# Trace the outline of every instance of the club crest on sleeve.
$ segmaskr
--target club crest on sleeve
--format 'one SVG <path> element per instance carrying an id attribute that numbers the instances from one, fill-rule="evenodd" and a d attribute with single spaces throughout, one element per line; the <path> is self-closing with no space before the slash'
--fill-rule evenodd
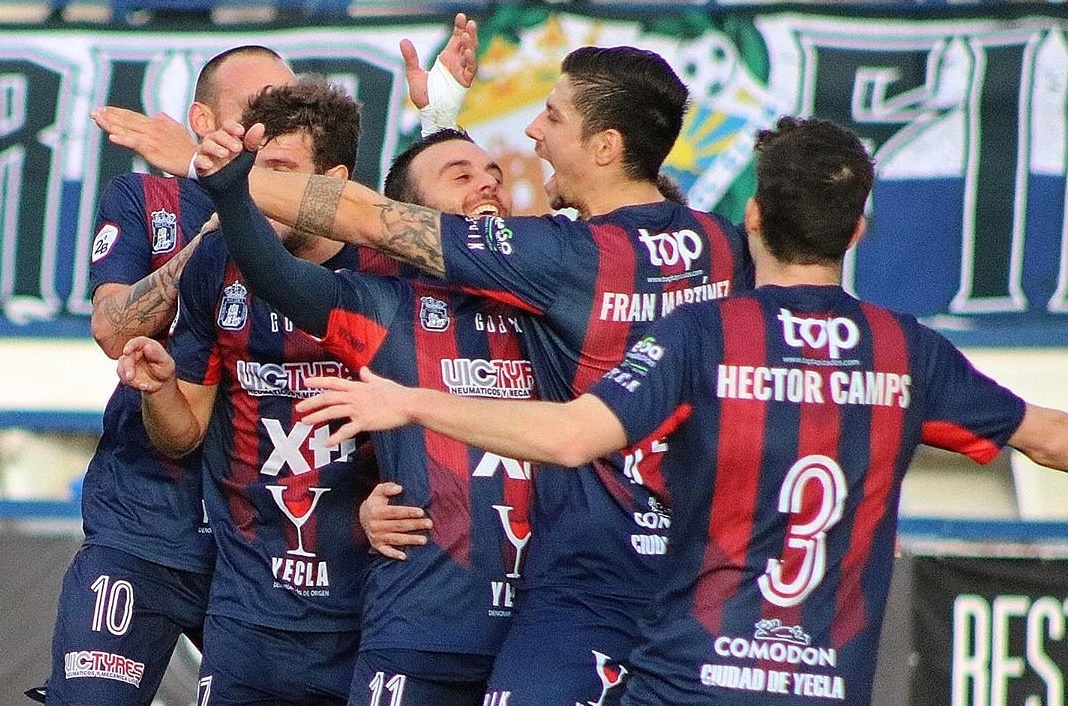
<path id="1" fill-rule="evenodd" d="M 151 212 L 151 224 L 153 236 L 152 251 L 155 254 L 165 253 L 174 250 L 177 243 L 177 218 L 175 214 L 164 210 Z"/>
<path id="2" fill-rule="evenodd" d="M 420 300 L 420 321 L 421 325 L 424 330 L 438 332 L 448 330 L 450 321 L 446 302 L 434 298 L 429 296 L 423 296 Z"/>
<path id="3" fill-rule="evenodd" d="M 238 280 L 224 289 L 223 296 L 219 309 L 217 323 L 220 328 L 227 330 L 239 330 L 244 326 L 247 320 L 248 312 L 247 289 Z"/>
<path id="4" fill-rule="evenodd" d="M 118 228 L 114 225 L 109 223 L 102 226 L 94 237 L 91 256 L 91 262 L 95 263 L 107 255 L 114 244 L 117 240 L 119 233 Z"/>

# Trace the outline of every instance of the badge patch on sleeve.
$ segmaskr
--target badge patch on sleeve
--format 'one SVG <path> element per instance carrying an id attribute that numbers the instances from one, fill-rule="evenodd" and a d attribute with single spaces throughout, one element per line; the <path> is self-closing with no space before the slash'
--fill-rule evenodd
<path id="1" fill-rule="evenodd" d="M 106 256 L 117 239 L 119 234 L 118 228 L 114 225 L 110 224 L 106 224 L 99 229 L 94 239 L 90 261 L 94 263 Z"/>

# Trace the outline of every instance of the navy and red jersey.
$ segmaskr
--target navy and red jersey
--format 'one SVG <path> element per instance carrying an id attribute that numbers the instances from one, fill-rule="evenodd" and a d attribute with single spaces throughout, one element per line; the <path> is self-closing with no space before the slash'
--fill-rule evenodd
<path id="1" fill-rule="evenodd" d="M 339 632 L 358 628 L 369 545 L 358 521 L 358 508 L 377 481 L 372 464 L 361 458 L 360 441 L 350 439 L 338 446 L 327 446 L 328 426 L 312 428 L 300 421 L 294 405 L 314 393 L 303 381 L 313 375 L 351 375 L 347 367 L 268 304 L 250 293 L 219 232 L 208 234 L 188 262 L 180 281 L 179 313 L 168 348 L 174 358 L 178 378 L 198 385 L 217 386 L 215 403 L 202 446 L 205 508 L 219 549 L 207 612 L 277 629 L 310 632 Z M 346 245 L 325 266 L 346 267 L 358 264 L 356 250 Z"/>
<path id="2" fill-rule="evenodd" d="M 532 314 L 526 340 L 542 397 L 560 401 L 572 399 L 612 368 L 651 323 L 683 303 L 713 300 L 752 287 L 752 268 L 743 232 L 721 218 L 668 201 L 621 208 L 583 222 L 562 217 L 472 218 L 441 216 L 446 278 L 450 283 L 511 304 Z M 631 455 L 599 461 L 579 472 L 542 465 L 535 471 L 535 500 L 531 519 L 534 530 L 522 583 L 523 588 L 554 586 L 573 592 L 645 601 L 656 586 L 656 572 L 667 545 L 669 510 L 641 486 L 624 477 L 638 457 Z M 647 451 L 658 455 L 659 446 Z"/>
<path id="3" fill-rule="evenodd" d="M 422 507 L 435 523 L 428 544 L 407 549 L 405 562 L 376 556 L 368 574 L 360 649 L 390 649 L 495 655 L 510 621 L 515 588 L 529 538 L 530 465 L 501 457 L 411 425 L 397 430 L 372 434 L 381 479 L 398 482 L 405 490 L 396 503 Z M 534 396 L 533 368 L 522 352 L 523 322 L 509 308 L 432 283 L 343 271 L 335 273 L 287 254 L 260 212 L 253 205 L 244 184 L 216 195 L 224 234 L 250 285 L 308 331 L 322 337 L 321 344 L 351 373 L 365 366 L 398 382 L 470 396 L 522 399 Z M 211 189 L 215 180 L 208 176 L 204 181 Z"/>
<path id="4" fill-rule="evenodd" d="M 621 363 L 591 390 L 617 414 L 631 442 L 665 436 L 669 447 L 659 468 L 636 469 L 636 474 L 672 507 L 672 535 L 658 596 L 647 619 L 647 642 L 632 655 L 633 672 L 624 704 L 869 704 L 882 617 L 890 580 L 902 478 L 920 442 L 990 462 L 1022 422 L 1025 402 L 977 371 L 947 340 L 908 317 L 857 300 L 837 286 L 764 287 L 711 307 L 687 307 L 651 328 Z"/>
<path id="5" fill-rule="evenodd" d="M 87 543 L 119 549 L 146 560 L 174 568 L 201 573 L 211 572 L 214 562 L 214 544 L 202 509 L 200 455 L 195 452 L 176 462 L 156 453 L 142 424 L 140 392 L 119 383 L 104 410 L 102 436 L 87 469 L 82 492 L 83 526 Z M 133 284 L 165 264 L 193 238 L 215 208 L 206 193 L 192 180 L 130 173 L 111 180 L 101 196 L 90 266 L 91 290 L 105 283 Z"/>
<path id="6" fill-rule="evenodd" d="M 502 457 L 412 425 L 395 431 L 372 434 L 382 479 L 400 483 L 405 490 L 394 502 L 423 508 L 434 523 L 428 545 L 407 549 L 405 562 L 377 557 L 368 577 L 361 648 L 368 649 L 399 649 L 485 655 L 495 655 L 510 621 L 516 582 L 530 535 L 528 512 L 531 473 L 529 464 Z M 332 287 L 316 286 L 331 309 L 324 344 L 352 369 L 365 366 L 401 384 L 441 390 L 458 395 L 527 400 L 535 395 L 532 366 L 520 350 L 520 338 L 525 335 L 524 321 L 505 306 L 427 282 L 374 277 L 340 272 Z"/>

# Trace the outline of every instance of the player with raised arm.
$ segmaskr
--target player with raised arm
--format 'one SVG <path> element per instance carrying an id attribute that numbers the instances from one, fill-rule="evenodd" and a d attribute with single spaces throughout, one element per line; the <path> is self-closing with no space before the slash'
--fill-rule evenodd
<path id="1" fill-rule="evenodd" d="M 514 304 L 533 314 L 527 338 L 542 397 L 569 400 L 607 372 L 652 321 L 688 301 L 709 301 L 750 286 L 750 264 L 741 232 L 727 221 L 665 200 L 656 187 L 659 168 L 678 135 L 688 98 L 685 87 L 661 56 L 631 47 L 584 47 L 569 54 L 544 110 L 527 129 L 537 152 L 555 168 L 555 192 L 583 217 L 577 222 L 564 217 L 462 218 L 381 197 L 369 189 L 253 170 L 249 178 L 252 195 L 268 216 L 331 237 L 371 246 L 450 282 Z M 655 589 L 657 570 L 667 546 L 669 508 L 633 478 L 636 470 L 657 465 L 664 448 L 657 444 L 594 463 L 581 474 L 545 466 L 536 470 L 531 537 L 512 628 L 499 656 L 488 699 L 514 704 L 571 703 L 605 697 L 602 672 L 616 670 L 639 638 L 638 616 Z M 259 136 L 236 125 L 203 144 L 196 162 L 202 173 L 212 172 L 246 146 L 254 150 Z"/>
<path id="2" fill-rule="evenodd" d="M 434 525 L 426 545 L 409 548 L 403 562 L 385 557 L 374 559 L 367 580 L 360 650 L 352 677 L 350 704 L 376 704 L 384 693 L 401 694 L 408 705 L 482 704 L 488 676 L 511 615 L 514 588 L 529 535 L 527 515 L 530 466 L 412 429 L 377 436 L 374 440 L 382 477 L 403 487 L 400 502 L 423 509 Z M 250 297 L 267 300 L 298 327 L 316 337 L 341 365 L 354 370 L 370 361 L 402 379 L 464 395 L 515 398 L 533 397 L 532 368 L 518 347 L 524 326 L 516 313 L 498 303 L 441 288 L 440 283 L 387 278 L 311 266 L 285 253 L 261 216 L 256 230 L 240 230 L 256 210 L 245 193 L 243 200 L 223 192 L 216 194 L 223 231 Z M 387 190 L 425 198 L 440 208 L 475 214 L 508 214 L 509 203 L 501 191 L 502 170 L 461 131 L 436 132 L 397 157 L 387 177 Z M 139 384 L 135 363 L 140 352 L 131 348 L 128 383 Z M 176 405 L 165 397 L 156 406 L 172 421 Z M 329 435 L 326 427 L 307 432 L 309 436 Z M 183 341 L 180 321 L 175 347 Z"/>

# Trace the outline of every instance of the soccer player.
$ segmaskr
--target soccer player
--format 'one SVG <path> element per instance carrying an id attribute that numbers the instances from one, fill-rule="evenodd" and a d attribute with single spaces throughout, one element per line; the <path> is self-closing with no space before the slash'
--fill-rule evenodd
<path id="1" fill-rule="evenodd" d="M 449 704 L 480 706 L 495 655 L 508 626 L 515 580 L 528 536 L 529 466 L 412 429 L 377 436 L 374 441 L 382 477 L 403 486 L 402 502 L 422 508 L 434 522 L 430 543 L 409 550 L 404 562 L 380 556 L 368 574 L 360 651 L 352 681 L 349 704 L 377 704 L 385 693 L 400 694 L 409 706 Z M 405 380 L 462 395 L 529 399 L 533 394 L 531 367 L 518 346 L 524 326 L 515 313 L 502 305 L 441 287 L 438 282 L 376 277 L 312 266 L 286 253 L 245 193 L 230 194 L 224 186 L 215 196 L 223 232 L 249 293 L 270 301 L 298 327 L 316 337 L 338 362 L 353 371 L 370 362 Z M 510 205 L 500 189 L 502 170 L 462 132 L 439 131 L 398 156 L 387 178 L 388 190 L 425 196 L 438 207 L 475 214 L 508 214 Z M 175 406 L 163 397 L 158 407 L 173 419 Z M 308 434 L 326 436 L 330 429 L 323 427 Z M 180 319 L 175 348 L 182 341 Z M 138 376 L 123 378 L 138 385 Z"/>
<path id="2" fill-rule="evenodd" d="M 623 704 L 736 704 L 804 706 L 816 700 L 863 706 L 870 702 L 877 646 L 890 577 L 902 478 L 920 442 L 989 462 L 1005 444 L 1052 468 L 1068 471 L 1068 413 L 1027 403 L 974 369 L 952 344 L 914 319 L 850 297 L 840 286 L 843 256 L 865 229 L 864 208 L 873 180 L 872 160 L 854 134 L 821 119 L 782 118 L 775 129 L 758 133 L 757 195 L 747 204 L 745 223 L 756 266 L 756 290 L 707 306 L 685 306 L 652 326 L 619 364 L 580 398 L 568 403 L 483 403 L 399 386 L 365 372 L 366 382 L 314 380 L 328 391 L 299 405 L 310 424 L 353 418 L 336 436 L 415 423 L 506 455 L 576 465 L 619 448 L 664 438 L 669 448 L 658 468 L 631 478 L 653 488 L 672 507 L 672 534 L 657 596 L 646 611 L 646 642 L 633 656 Z"/>
<path id="3" fill-rule="evenodd" d="M 251 170 L 251 193 L 268 216 L 328 236 L 374 247 L 456 285 L 512 303 L 533 314 L 527 338 L 542 398 L 570 400 L 609 370 L 652 321 L 684 302 L 715 299 L 750 286 L 751 270 L 742 232 L 724 220 L 665 200 L 656 187 L 659 169 L 680 131 L 688 96 L 685 86 L 659 55 L 630 47 L 583 47 L 568 55 L 544 109 L 527 128 L 537 153 L 555 168 L 555 192 L 584 219 L 576 223 L 564 217 L 462 218 L 387 199 L 357 185 Z M 624 477 L 659 464 L 663 449 L 657 445 L 595 462 L 581 474 L 549 466 L 536 470 L 532 530 L 512 628 L 498 658 L 487 703 L 533 704 L 596 701 L 619 681 L 604 674 L 622 675 L 619 665 L 639 639 L 638 617 L 655 591 L 657 571 L 666 550 L 669 513 L 663 501 Z M 242 150 L 241 126 L 229 126 L 202 145 L 196 164 L 202 173 L 210 172 Z M 257 145 L 256 129 L 244 136 L 249 150 Z"/>
<path id="4" fill-rule="evenodd" d="M 60 595 L 52 649 L 52 671 L 47 684 L 47 703 L 115 706 L 151 703 L 181 633 L 186 633 L 198 646 L 214 555 L 214 543 L 203 518 L 199 456 L 194 454 L 175 462 L 152 450 L 141 422 L 139 394 L 119 384 L 104 410 L 102 437 L 85 475 L 82 503 L 84 542 L 67 571 Z M 93 297 L 92 334 L 108 357 L 117 358 L 126 342 L 136 335 L 163 337 L 175 314 L 178 276 L 197 243 L 195 235 L 214 208 L 195 181 L 130 173 L 110 181 L 101 197 L 89 271 Z M 244 102 L 264 86 L 292 82 L 293 74 L 277 53 L 260 46 L 242 46 L 217 55 L 202 69 L 188 117 L 193 131 L 202 136 L 223 122 L 238 119 Z M 183 175 L 195 148 L 180 125 L 181 139 L 167 144 L 182 145 Z"/>

